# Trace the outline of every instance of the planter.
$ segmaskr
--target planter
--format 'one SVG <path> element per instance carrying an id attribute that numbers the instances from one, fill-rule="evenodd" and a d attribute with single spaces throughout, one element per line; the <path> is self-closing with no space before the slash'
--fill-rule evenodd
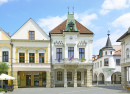
<path id="1" fill-rule="evenodd" d="M 5 91 L 1 91 L 0 94 L 5 94 Z"/>

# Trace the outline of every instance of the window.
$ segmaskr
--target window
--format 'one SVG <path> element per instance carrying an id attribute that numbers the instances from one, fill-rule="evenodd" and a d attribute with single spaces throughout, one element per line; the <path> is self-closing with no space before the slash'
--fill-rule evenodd
<path id="1" fill-rule="evenodd" d="M 25 63 L 25 53 L 19 53 L 19 63 Z"/>
<path id="2" fill-rule="evenodd" d="M 44 53 L 39 53 L 39 63 L 44 63 Z"/>
<path id="3" fill-rule="evenodd" d="M 73 56 L 74 59 L 74 47 L 68 47 L 68 58 L 71 58 Z"/>
<path id="4" fill-rule="evenodd" d="M 112 56 L 112 51 L 110 52 L 111 54 Z"/>
<path id="5" fill-rule="evenodd" d="M 129 58 L 129 48 L 127 48 L 126 51 L 126 58 Z"/>
<path id="6" fill-rule="evenodd" d="M 61 60 L 62 58 L 62 48 L 57 48 L 56 51 L 56 59 L 59 59 L 59 56 Z"/>
<path id="7" fill-rule="evenodd" d="M 73 30 L 73 26 L 70 26 L 70 30 Z"/>
<path id="8" fill-rule="evenodd" d="M 8 51 L 3 51 L 3 60 L 1 61 L 5 62 L 8 62 Z"/>
<path id="9" fill-rule="evenodd" d="M 39 86 L 39 75 L 34 75 L 34 86 Z"/>
<path id="10" fill-rule="evenodd" d="M 29 40 L 34 40 L 35 37 L 34 32 L 35 31 L 29 31 Z"/>
<path id="11" fill-rule="evenodd" d="M 29 63 L 34 63 L 35 61 L 35 54 L 33 53 L 29 53 Z"/>
<path id="12" fill-rule="evenodd" d="M 108 58 L 106 59 L 104 59 L 104 66 L 109 66 L 108 62 Z"/>
<path id="13" fill-rule="evenodd" d="M 119 66 L 120 64 L 120 59 L 116 59 L 116 65 Z"/>
<path id="14" fill-rule="evenodd" d="M 102 61 L 100 61 L 100 67 L 102 67 Z"/>
<path id="15" fill-rule="evenodd" d="M 72 72 L 67 72 L 67 79 L 68 81 L 72 81 Z"/>
<path id="16" fill-rule="evenodd" d="M 84 59 L 85 58 L 85 54 L 84 51 L 85 53 L 84 48 L 79 48 L 79 59 L 83 59 L 82 58 Z"/>
<path id="17" fill-rule="evenodd" d="M 62 73 L 63 72 L 59 71 L 57 73 L 57 81 L 62 81 Z"/>
<path id="18" fill-rule="evenodd" d="M 107 55 L 107 51 L 106 50 L 105 55 Z"/>
<path id="19" fill-rule="evenodd" d="M 81 72 L 78 71 L 77 74 L 77 80 L 80 81 L 81 81 Z"/>

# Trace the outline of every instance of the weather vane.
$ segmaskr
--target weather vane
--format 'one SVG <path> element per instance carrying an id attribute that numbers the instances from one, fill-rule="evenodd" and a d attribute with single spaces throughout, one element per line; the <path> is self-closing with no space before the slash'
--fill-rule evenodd
<path id="1" fill-rule="evenodd" d="M 69 13 L 69 6 L 68 8 L 68 15 Z"/>
<path id="2" fill-rule="evenodd" d="M 109 36 L 110 35 L 110 31 L 108 30 L 107 32 L 109 33 L 107 35 Z"/>
<path id="3" fill-rule="evenodd" d="M 73 15 L 74 13 L 74 5 L 73 7 Z"/>

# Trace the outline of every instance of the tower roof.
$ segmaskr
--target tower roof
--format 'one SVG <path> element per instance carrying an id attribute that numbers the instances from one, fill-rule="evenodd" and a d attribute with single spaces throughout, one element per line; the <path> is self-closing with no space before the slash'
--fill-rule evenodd
<path id="1" fill-rule="evenodd" d="M 105 48 L 112 48 L 112 46 L 109 36 L 111 34 L 108 34 L 108 37 Z"/>

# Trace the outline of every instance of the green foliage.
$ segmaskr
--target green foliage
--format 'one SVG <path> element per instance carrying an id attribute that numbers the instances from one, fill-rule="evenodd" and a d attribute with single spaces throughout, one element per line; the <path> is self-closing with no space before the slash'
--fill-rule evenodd
<path id="1" fill-rule="evenodd" d="M 2 91 L 6 91 L 4 89 L 0 88 L 0 92 Z"/>
<path id="2" fill-rule="evenodd" d="M 0 74 L 5 73 L 7 73 L 9 68 L 9 64 L 8 66 L 5 62 L 0 62 Z"/>

